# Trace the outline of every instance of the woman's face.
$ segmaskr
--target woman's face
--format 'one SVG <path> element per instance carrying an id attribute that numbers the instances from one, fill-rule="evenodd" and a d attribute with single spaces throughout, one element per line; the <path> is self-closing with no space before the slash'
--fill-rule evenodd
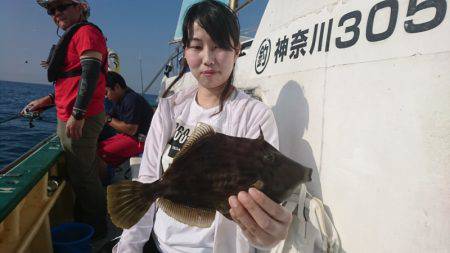
<path id="1" fill-rule="evenodd" d="M 222 88 L 230 76 L 239 52 L 236 50 L 229 50 L 218 47 L 211 38 L 208 33 L 195 22 L 193 23 L 193 34 L 192 39 L 189 44 L 185 49 L 185 55 L 189 68 L 201 87 L 208 89 L 213 89 Z"/>

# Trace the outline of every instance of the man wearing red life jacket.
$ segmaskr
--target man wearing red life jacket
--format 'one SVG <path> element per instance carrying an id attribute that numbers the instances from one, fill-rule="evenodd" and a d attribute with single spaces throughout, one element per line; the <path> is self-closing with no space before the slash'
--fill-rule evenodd
<path id="1" fill-rule="evenodd" d="M 98 136 L 105 122 L 104 102 L 107 64 L 107 53 L 106 40 L 101 31 L 96 25 L 87 22 L 90 12 L 89 4 L 84 0 L 37 0 L 37 4 L 45 8 L 58 28 L 65 31 L 55 47 L 53 47 L 48 61 L 42 65 L 46 67 L 49 81 L 54 83 L 55 92 L 47 96 L 33 101 L 28 104 L 25 110 L 34 111 L 55 103 L 58 117 L 57 132 L 66 155 L 68 176 L 75 193 L 74 220 L 92 225 L 95 229 L 94 237 L 100 237 L 106 234 L 106 203 L 105 192 L 102 186 L 95 168 L 95 161 Z"/>

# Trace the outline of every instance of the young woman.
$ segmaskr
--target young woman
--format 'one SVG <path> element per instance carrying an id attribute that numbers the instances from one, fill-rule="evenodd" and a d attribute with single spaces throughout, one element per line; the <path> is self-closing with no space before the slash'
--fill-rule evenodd
<path id="1" fill-rule="evenodd" d="M 278 148 L 278 134 L 273 114 L 267 106 L 232 87 L 234 65 L 239 54 L 239 24 L 235 13 L 225 5 L 215 1 L 208 0 L 193 5 L 186 14 L 183 26 L 183 41 L 185 61 L 198 84 L 160 100 L 147 137 L 138 180 L 145 183 L 157 180 L 169 166 L 173 158 L 199 121 L 212 126 L 216 131 L 227 135 L 250 138 L 257 138 L 261 127 L 266 141 Z M 151 239 L 159 252 L 252 252 L 255 248 L 268 249 L 286 237 L 292 216 L 289 212 L 256 189 L 252 188 L 229 198 L 230 213 L 234 221 L 229 220 L 217 212 L 213 224 L 208 228 L 193 227 L 179 222 L 169 216 L 162 210 L 153 205 L 140 221 L 129 229 L 124 230 L 121 239 L 114 249 L 117 252 L 142 252 L 145 243 Z M 183 75 L 183 70 L 177 80 Z"/>

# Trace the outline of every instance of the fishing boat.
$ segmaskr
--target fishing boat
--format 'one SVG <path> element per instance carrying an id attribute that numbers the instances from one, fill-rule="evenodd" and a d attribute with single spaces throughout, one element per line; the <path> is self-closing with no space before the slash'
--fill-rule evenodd
<path id="1" fill-rule="evenodd" d="M 434 252 L 450 252 L 450 221 L 447 217 L 450 211 L 450 50 L 450 22 L 448 1 L 384 0 L 363 1 L 357 0 L 269 0 L 254 39 L 236 64 L 235 85 L 253 95 L 271 107 L 275 115 L 279 131 L 281 152 L 301 163 L 314 169 L 312 181 L 307 185 L 308 191 L 322 201 L 339 234 L 343 252 L 406 252 L 411 253 Z M 193 84 L 193 77 L 187 74 L 176 89 Z"/>
<path id="2" fill-rule="evenodd" d="M 367 0 L 269 0 L 254 38 L 243 41 L 245 46 L 236 64 L 235 85 L 268 105 L 273 109 L 279 130 L 281 152 L 314 170 L 313 179 L 307 186 L 308 192 L 323 202 L 327 214 L 339 235 L 340 247 L 338 252 L 360 253 L 399 252 L 449 252 L 450 214 L 450 71 L 450 29 L 449 6 L 446 0 Z M 0 173 L 0 252 L 52 252 L 50 226 L 71 218 L 67 213 L 71 204 L 70 192 L 61 176 L 64 166 L 64 156 L 57 137 L 51 136 Z M 145 91 L 153 84 L 162 81 L 163 88 L 175 78 L 177 67 L 160 80 L 160 76 L 168 66 L 176 67 L 182 50 L 177 49 L 167 60 Z M 188 73 L 175 85 L 175 91 L 195 84 L 193 76 Z M 230 1 L 230 5 L 238 10 L 252 1 Z M 139 166 L 139 157 L 131 161 L 135 174 Z"/>

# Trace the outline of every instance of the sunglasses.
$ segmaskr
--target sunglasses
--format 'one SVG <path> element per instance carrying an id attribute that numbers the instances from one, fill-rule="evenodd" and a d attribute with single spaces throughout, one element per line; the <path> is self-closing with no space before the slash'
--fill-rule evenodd
<path id="1" fill-rule="evenodd" d="M 51 16 L 55 15 L 57 9 L 59 12 L 63 12 L 68 8 L 72 6 L 74 6 L 79 5 L 76 3 L 71 3 L 67 4 L 64 4 L 53 7 L 47 9 L 47 14 Z"/>

